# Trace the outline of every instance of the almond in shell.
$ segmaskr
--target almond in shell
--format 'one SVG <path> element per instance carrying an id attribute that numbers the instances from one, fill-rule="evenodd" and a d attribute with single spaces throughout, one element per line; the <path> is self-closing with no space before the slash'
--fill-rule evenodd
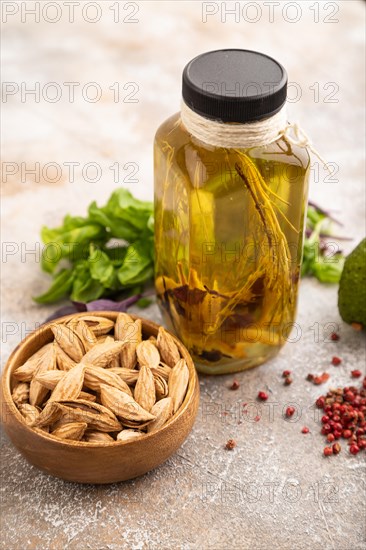
<path id="1" fill-rule="evenodd" d="M 104 432 L 93 431 L 89 431 L 84 434 L 84 438 L 87 442 L 98 443 L 109 443 L 114 442 L 114 439 L 108 434 Z"/>
<path id="2" fill-rule="evenodd" d="M 37 374 L 35 377 L 35 381 L 39 382 L 41 385 L 50 390 L 53 390 L 66 373 L 64 371 L 56 370 L 51 370 L 41 373 Z"/>
<path id="3" fill-rule="evenodd" d="M 97 342 L 97 338 L 94 333 L 85 322 L 81 319 L 75 319 L 68 323 L 68 326 L 74 330 L 79 337 L 81 341 L 86 352 L 90 350 Z"/>
<path id="4" fill-rule="evenodd" d="M 33 406 L 28 403 L 23 403 L 18 406 L 18 408 L 22 415 L 26 423 L 26 424 L 31 425 L 34 423 L 40 414 L 40 412 L 38 408 Z"/>
<path id="5" fill-rule="evenodd" d="M 151 413 L 155 415 L 156 419 L 147 426 L 148 433 L 154 432 L 161 428 L 169 419 L 173 413 L 173 401 L 171 397 L 167 397 L 162 399 L 156 403 L 151 410 Z"/>
<path id="6" fill-rule="evenodd" d="M 132 397 L 117 389 L 106 385 L 101 385 L 101 401 L 103 405 L 113 411 L 115 415 L 121 419 L 123 424 L 127 425 L 125 421 L 142 425 L 155 419 L 155 416 L 151 414 L 140 406 Z"/>
<path id="7" fill-rule="evenodd" d="M 84 377 L 84 385 L 90 389 L 95 391 L 99 391 L 102 383 L 103 384 L 109 385 L 127 393 L 128 395 L 132 396 L 132 392 L 126 382 L 117 374 L 113 372 L 110 372 L 110 369 L 104 369 L 100 367 L 95 367 L 87 364 Z"/>
<path id="8" fill-rule="evenodd" d="M 177 346 L 172 336 L 162 327 L 160 327 L 158 333 L 157 344 L 162 360 L 169 366 L 173 368 L 180 358 L 180 354 Z"/>
<path id="9" fill-rule="evenodd" d="M 119 342 L 110 342 L 100 343 L 96 344 L 93 348 L 86 353 L 82 359 L 82 362 L 97 367 L 106 368 L 115 356 L 119 354 L 124 344 L 118 341 Z"/>
<path id="10" fill-rule="evenodd" d="M 159 366 L 160 358 L 159 352 L 153 344 L 147 340 L 145 340 L 138 344 L 136 349 L 137 357 L 140 366 L 146 365 L 150 368 L 155 368 Z"/>
<path id="11" fill-rule="evenodd" d="M 12 392 L 12 397 L 15 404 L 18 405 L 22 404 L 27 402 L 29 398 L 30 386 L 28 383 L 24 382 L 20 382 L 15 385 L 15 386 Z"/>
<path id="12" fill-rule="evenodd" d="M 69 326 L 59 323 L 55 323 L 50 327 L 53 333 L 56 341 L 59 345 L 64 351 L 72 360 L 79 363 L 81 359 L 85 352 L 84 347 L 77 333 Z"/>
<path id="13" fill-rule="evenodd" d="M 156 401 L 156 397 L 154 377 L 149 367 L 144 365 L 140 369 L 134 392 L 134 399 L 141 407 L 147 411 L 150 411 Z"/>
<path id="14" fill-rule="evenodd" d="M 112 372 L 116 374 L 124 381 L 129 385 L 133 385 L 137 382 L 139 371 L 135 370 L 136 369 L 118 368 L 109 368 L 111 369 L 106 369 L 107 372 Z"/>
<path id="15" fill-rule="evenodd" d="M 125 341 L 129 341 L 133 338 L 136 328 L 134 324 L 134 320 L 126 313 L 120 313 L 118 315 L 115 324 L 114 331 L 114 335 L 116 340 Z"/>
<path id="16" fill-rule="evenodd" d="M 178 409 L 182 403 L 186 394 L 189 378 L 189 371 L 186 363 L 184 359 L 180 359 L 177 363 L 171 370 L 168 381 L 168 395 L 172 398 L 173 402 L 173 413 L 175 413 Z"/>
<path id="17" fill-rule="evenodd" d="M 160 399 L 164 398 L 168 396 L 168 384 L 166 380 L 161 376 L 155 373 L 153 376 L 154 376 L 155 389 L 156 393 L 156 399 Z"/>
<path id="18" fill-rule="evenodd" d="M 114 325 L 113 321 L 104 317 L 88 315 L 84 315 L 78 318 L 83 321 L 84 321 L 93 332 L 97 336 L 101 336 L 109 333 L 113 329 Z"/>
<path id="19" fill-rule="evenodd" d="M 84 422 L 88 423 L 88 429 L 104 432 L 116 432 L 121 430 L 121 424 L 110 409 L 100 404 L 79 399 L 77 400 L 69 400 L 58 403 L 59 408 L 63 415 L 69 419 L 69 421 Z"/>
<path id="20" fill-rule="evenodd" d="M 127 429 L 122 431 L 117 435 L 117 441 L 129 441 L 134 440 L 140 438 L 145 435 L 144 432 L 138 431 L 131 429 Z"/>
<path id="21" fill-rule="evenodd" d="M 71 357 L 61 348 L 57 342 L 54 342 L 54 347 L 56 358 L 57 365 L 59 369 L 63 371 L 67 371 L 73 368 L 77 363 L 71 359 Z"/>
<path id="22" fill-rule="evenodd" d="M 87 423 L 81 422 L 72 422 L 59 427 L 54 430 L 51 434 L 52 435 L 62 439 L 78 440 L 82 439 L 82 438 L 87 427 Z"/>
<path id="23" fill-rule="evenodd" d="M 30 382 L 41 363 L 43 358 L 48 352 L 53 345 L 53 343 L 48 343 L 39 350 L 34 354 L 21 366 L 16 369 L 13 375 L 15 379 L 19 381 L 26 382 Z"/>
<path id="24" fill-rule="evenodd" d="M 40 413 L 38 417 L 33 421 L 32 427 L 38 427 L 40 428 L 49 426 L 53 424 L 59 420 L 62 414 L 61 410 L 58 404 L 53 402 L 48 402 Z"/>
<path id="25" fill-rule="evenodd" d="M 142 324 L 140 318 L 133 323 L 132 332 L 130 335 L 126 335 L 126 339 L 122 340 L 125 344 L 121 350 L 120 357 L 120 362 L 122 367 L 128 369 L 134 369 L 137 363 L 137 357 L 136 350 L 137 346 L 142 340 Z"/>
<path id="26" fill-rule="evenodd" d="M 29 400 L 30 404 L 34 406 L 39 406 L 43 404 L 49 392 L 47 388 L 36 380 L 36 376 L 48 371 L 57 369 L 56 358 L 54 346 L 50 347 L 42 358 L 41 362 L 35 374 L 35 376 L 30 383 Z"/>
<path id="27" fill-rule="evenodd" d="M 72 369 L 64 374 L 64 375 L 57 384 L 52 393 L 49 399 L 50 402 L 56 402 L 69 399 L 77 399 L 79 396 L 83 386 L 84 378 L 85 364 L 79 363 Z"/>

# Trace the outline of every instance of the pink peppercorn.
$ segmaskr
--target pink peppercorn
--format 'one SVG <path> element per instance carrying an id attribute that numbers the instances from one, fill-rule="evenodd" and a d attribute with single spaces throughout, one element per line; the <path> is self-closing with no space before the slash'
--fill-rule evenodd
<path id="1" fill-rule="evenodd" d="M 350 447 L 350 453 L 354 455 L 358 454 L 359 450 L 360 450 L 358 446 L 356 444 L 352 444 Z"/>
<path id="2" fill-rule="evenodd" d="M 357 378 L 361 377 L 362 373 L 360 370 L 356 369 L 357 370 L 353 370 L 352 369 L 351 374 L 353 378 Z"/>

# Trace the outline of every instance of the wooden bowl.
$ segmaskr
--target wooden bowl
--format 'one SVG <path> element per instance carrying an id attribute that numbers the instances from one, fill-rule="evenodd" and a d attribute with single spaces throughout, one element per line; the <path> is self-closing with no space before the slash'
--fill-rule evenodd
<path id="1" fill-rule="evenodd" d="M 178 449 L 191 431 L 198 410 L 199 398 L 199 384 L 193 361 L 185 347 L 172 335 L 182 356 L 186 361 L 189 371 L 189 383 L 185 399 L 177 413 L 159 430 L 136 440 L 107 443 L 95 443 L 76 441 L 57 440 L 45 432 L 37 431 L 27 426 L 11 397 L 12 383 L 12 373 L 34 353 L 45 344 L 53 340 L 53 336 L 50 327 L 54 321 L 44 325 L 26 337 L 13 352 L 6 365 L 1 380 L 1 415 L 5 430 L 14 445 L 30 463 L 47 473 L 72 482 L 102 484 L 123 481 L 139 476 L 160 465 Z M 159 325 L 141 318 L 144 337 L 157 336 Z M 117 312 L 98 312 L 87 314 L 106 317 L 111 320 L 116 320 Z M 73 318 L 85 315 L 85 312 L 60 318 L 56 322 L 65 322 Z M 139 318 L 131 315 L 133 319 Z"/>

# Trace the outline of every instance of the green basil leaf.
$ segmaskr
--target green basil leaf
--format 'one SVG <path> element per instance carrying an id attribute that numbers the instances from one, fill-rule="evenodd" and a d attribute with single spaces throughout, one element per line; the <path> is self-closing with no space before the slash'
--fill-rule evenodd
<path id="1" fill-rule="evenodd" d="M 41 236 L 45 246 L 42 252 L 42 257 L 41 261 L 42 269 L 47 272 L 53 273 L 61 259 L 66 258 L 70 261 L 73 262 L 83 258 L 87 258 L 89 254 L 89 248 L 90 242 L 100 243 L 106 240 L 106 230 L 98 224 L 90 223 L 60 232 L 60 228 L 50 229 L 46 227 L 42 228 Z"/>
<path id="2" fill-rule="evenodd" d="M 98 281 L 94 280 L 91 276 L 88 261 L 80 261 L 75 268 L 75 278 L 73 284 L 71 295 L 71 300 L 84 302 L 88 302 L 100 298 L 104 292 L 104 286 Z"/>
<path id="3" fill-rule="evenodd" d="M 74 273 L 72 269 L 63 269 L 56 275 L 50 287 L 45 293 L 40 295 L 32 299 L 38 303 L 43 304 L 55 302 L 63 298 L 70 293 L 73 283 L 74 277 Z"/>
<path id="4" fill-rule="evenodd" d="M 105 252 L 99 249 L 92 249 L 88 261 L 90 272 L 91 277 L 95 280 L 99 281 L 105 288 L 109 288 L 113 287 L 116 281 L 116 276 L 114 267 L 111 261 Z"/>
<path id="5" fill-rule="evenodd" d="M 138 241 L 128 247 L 126 256 L 122 266 L 118 271 L 118 278 L 121 284 L 125 286 L 130 286 L 144 282 L 153 276 L 153 262 L 151 256 L 151 244 L 149 240 Z"/>

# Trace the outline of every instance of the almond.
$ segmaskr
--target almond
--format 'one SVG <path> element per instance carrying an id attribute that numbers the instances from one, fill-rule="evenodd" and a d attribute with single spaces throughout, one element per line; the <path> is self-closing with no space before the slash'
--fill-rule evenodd
<path id="1" fill-rule="evenodd" d="M 84 354 L 85 350 L 83 345 L 77 333 L 68 326 L 66 326 L 60 323 L 56 323 L 50 327 L 54 335 L 56 341 L 59 345 L 70 358 L 75 362 L 79 362 Z"/>
<path id="2" fill-rule="evenodd" d="M 112 372 L 116 374 L 124 381 L 129 385 L 133 385 L 137 382 L 139 371 L 135 370 L 136 369 L 118 368 L 109 368 L 111 369 L 106 369 L 107 372 Z"/>
<path id="3" fill-rule="evenodd" d="M 23 403 L 18 406 L 18 408 L 22 415 L 25 420 L 26 424 L 31 425 L 34 423 L 40 414 L 40 412 L 38 408 L 33 406 L 28 403 Z"/>
<path id="4" fill-rule="evenodd" d="M 43 404 L 49 392 L 49 391 L 45 386 L 40 384 L 34 377 L 30 383 L 29 398 L 30 404 L 34 406 L 39 406 Z M 35 373 L 35 377 L 45 372 L 52 370 L 56 370 L 57 366 L 56 361 L 55 349 L 53 346 L 48 348 L 47 352 L 43 355 L 40 364 L 37 369 Z"/>
<path id="5" fill-rule="evenodd" d="M 134 324 L 134 320 L 126 313 L 119 313 L 117 317 L 114 329 L 114 335 L 116 340 L 125 341 L 125 340 L 129 341 L 130 337 L 134 337 L 134 332 L 136 328 Z"/>
<path id="6" fill-rule="evenodd" d="M 121 431 L 117 436 L 117 441 L 128 441 L 140 438 L 144 435 L 145 435 L 144 432 L 138 431 L 136 431 L 132 429 L 128 429 Z"/>
<path id="7" fill-rule="evenodd" d="M 84 380 L 84 376 L 85 364 L 80 363 L 72 369 L 64 374 L 64 375 L 57 384 L 52 393 L 50 397 L 49 402 L 60 401 L 68 399 L 77 399 L 79 396 L 83 386 Z"/>
<path id="8" fill-rule="evenodd" d="M 39 382 L 41 385 L 50 390 L 53 390 L 66 373 L 63 371 L 55 370 L 51 370 L 36 375 L 35 377 L 35 381 Z"/>
<path id="9" fill-rule="evenodd" d="M 103 405 L 113 411 L 118 417 L 122 419 L 122 422 L 126 421 L 130 421 L 138 423 L 145 423 L 155 419 L 156 418 L 139 405 L 132 397 L 117 389 L 106 385 L 101 385 L 101 401 Z"/>
<path id="10" fill-rule="evenodd" d="M 68 325 L 79 337 L 81 341 L 86 352 L 90 350 L 97 342 L 97 338 L 93 332 L 85 322 L 81 319 L 76 319 L 68 323 Z"/>
<path id="11" fill-rule="evenodd" d="M 104 432 L 92 431 L 84 433 L 84 438 L 87 442 L 100 443 L 107 443 L 114 442 L 114 440 L 111 436 Z"/>
<path id="12" fill-rule="evenodd" d="M 32 425 L 32 427 L 45 427 L 54 424 L 61 417 L 62 413 L 60 408 L 58 404 L 53 402 L 48 402 L 37 418 L 35 420 Z"/>
<path id="13" fill-rule="evenodd" d="M 156 394 L 156 398 L 160 400 L 160 399 L 165 398 L 168 396 L 168 384 L 166 380 L 161 376 L 157 374 L 154 374 L 153 377 L 154 377 L 154 381 Z"/>
<path id="14" fill-rule="evenodd" d="M 162 399 L 156 403 L 151 410 L 151 413 L 155 415 L 156 419 L 147 426 L 148 433 L 154 432 L 161 428 L 169 419 L 173 413 L 173 401 L 171 397 L 167 397 Z"/>
<path id="15" fill-rule="evenodd" d="M 67 371 L 74 367 L 77 363 L 71 359 L 71 357 L 61 348 L 57 342 L 54 342 L 54 347 L 56 358 L 57 365 L 60 370 Z"/>
<path id="16" fill-rule="evenodd" d="M 149 367 L 144 365 L 140 369 L 134 392 L 134 399 L 141 407 L 147 411 L 150 411 L 154 404 L 156 400 L 155 386 L 154 377 Z"/>
<path id="17" fill-rule="evenodd" d="M 160 327 L 158 332 L 157 343 L 158 348 L 162 359 L 168 366 L 173 367 L 178 362 L 180 358 L 180 354 L 177 346 L 172 336 L 162 327 Z"/>
<path id="18" fill-rule="evenodd" d="M 54 430 L 51 434 L 52 435 L 62 439 L 78 440 L 82 439 L 82 438 L 87 427 L 87 423 L 81 422 L 72 422 L 59 427 Z"/>
<path id="19" fill-rule="evenodd" d="M 29 398 L 30 386 L 27 382 L 21 382 L 16 384 L 13 390 L 12 395 L 13 400 L 16 405 L 19 405 L 28 401 Z"/>
<path id="20" fill-rule="evenodd" d="M 139 343 L 136 349 L 137 357 L 140 366 L 146 365 L 150 368 L 155 368 L 159 366 L 160 358 L 159 352 L 155 346 L 147 340 Z"/>
<path id="21" fill-rule="evenodd" d="M 187 390 L 189 378 L 189 372 L 188 368 L 184 359 L 180 359 L 177 363 L 171 370 L 168 381 L 168 395 L 172 398 L 173 402 L 173 414 L 177 411 L 183 401 Z"/>
<path id="22" fill-rule="evenodd" d="M 119 342 L 111 342 L 100 343 L 96 344 L 93 348 L 86 353 L 82 359 L 83 363 L 98 367 L 104 368 L 108 366 L 108 365 L 115 356 L 119 354 L 124 344 L 118 341 Z"/>
<path id="23" fill-rule="evenodd" d="M 14 378 L 20 381 L 25 382 L 30 382 L 32 379 L 34 374 L 40 365 L 43 357 L 47 354 L 50 349 L 53 345 L 53 343 L 49 343 L 44 346 L 34 354 L 21 366 L 17 368 L 13 374 Z"/>
<path id="24" fill-rule="evenodd" d="M 121 425 L 112 411 L 102 405 L 84 400 L 79 399 L 77 400 L 69 400 L 61 402 L 58 405 L 62 414 L 66 416 L 71 421 L 82 422 L 86 422 L 91 429 L 103 432 L 116 432 L 121 430 Z"/>
<path id="25" fill-rule="evenodd" d="M 132 396 L 132 392 L 126 382 L 116 373 L 112 372 L 108 369 L 104 369 L 100 367 L 95 367 L 88 365 L 85 370 L 84 381 L 85 386 L 95 391 L 99 391 L 102 383 L 114 387 L 123 391 Z"/>
<path id="26" fill-rule="evenodd" d="M 87 325 L 93 332 L 97 336 L 101 336 L 109 333 L 113 329 L 114 325 L 113 321 L 101 316 L 85 315 L 77 319 L 84 321 Z"/>
<path id="27" fill-rule="evenodd" d="M 133 329 L 131 334 L 127 336 L 125 340 L 122 340 L 125 344 L 121 350 L 120 357 L 121 367 L 128 369 L 134 369 L 137 363 L 137 357 L 136 350 L 138 345 L 142 340 L 142 324 L 140 318 L 133 323 Z"/>

